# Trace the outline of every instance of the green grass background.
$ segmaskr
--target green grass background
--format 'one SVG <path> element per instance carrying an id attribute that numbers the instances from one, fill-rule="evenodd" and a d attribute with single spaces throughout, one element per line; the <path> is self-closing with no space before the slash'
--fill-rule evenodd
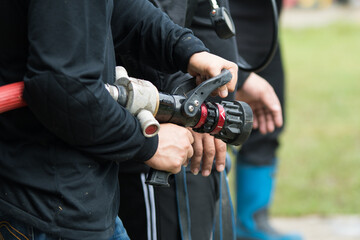
<path id="1" fill-rule="evenodd" d="M 280 30 L 280 38 L 287 80 L 286 85 L 286 92 L 287 102 L 286 107 L 287 117 L 286 128 L 281 138 L 281 145 L 278 154 L 280 160 L 277 177 L 276 191 L 271 213 L 276 216 L 295 216 L 313 214 L 327 215 L 338 214 L 360 214 L 360 24 L 339 22 L 325 27 L 295 29 L 285 28 Z M 234 177 L 234 167 L 230 177 L 230 184 L 233 189 Z"/>

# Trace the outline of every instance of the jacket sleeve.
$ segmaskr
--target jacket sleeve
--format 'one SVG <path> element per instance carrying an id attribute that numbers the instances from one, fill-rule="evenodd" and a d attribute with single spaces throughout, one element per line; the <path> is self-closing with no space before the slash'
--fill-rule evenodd
<path id="1" fill-rule="evenodd" d="M 158 138 L 146 138 L 142 135 L 139 123 L 130 113 L 116 103 L 110 96 L 104 87 L 104 82 L 112 82 L 114 78 L 115 65 L 114 60 L 114 51 L 110 25 L 112 5 L 112 1 L 98 0 L 78 0 L 74 1 L 52 0 L 34 0 L 29 3 L 28 16 L 28 26 L 29 54 L 27 66 L 27 73 L 24 79 L 25 84 L 24 97 L 31 110 L 41 123 L 54 134 L 72 146 L 99 159 L 123 161 L 131 159 L 140 160 L 147 160 L 152 157 L 157 148 Z"/>
<path id="2" fill-rule="evenodd" d="M 114 10 L 112 20 L 112 25 L 115 49 L 117 54 L 122 55 L 131 55 L 141 62 L 163 72 L 174 72 L 180 70 L 186 73 L 189 58 L 195 53 L 208 50 L 200 40 L 192 34 L 191 30 L 182 27 L 172 22 L 166 14 L 152 5 L 149 1 L 125 0 L 114 1 Z"/>

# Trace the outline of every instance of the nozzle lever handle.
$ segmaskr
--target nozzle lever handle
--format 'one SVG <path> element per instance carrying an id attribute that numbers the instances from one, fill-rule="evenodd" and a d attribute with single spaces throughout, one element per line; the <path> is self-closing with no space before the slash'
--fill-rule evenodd
<path id="1" fill-rule="evenodd" d="M 205 81 L 200 84 L 192 91 L 191 91 L 189 96 L 185 101 L 183 105 L 183 110 L 186 116 L 189 117 L 194 117 L 199 109 L 200 109 L 201 105 L 210 95 L 214 90 L 224 85 L 230 81 L 232 77 L 232 76 L 229 70 L 225 69 L 217 76 L 209 79 Z"/>

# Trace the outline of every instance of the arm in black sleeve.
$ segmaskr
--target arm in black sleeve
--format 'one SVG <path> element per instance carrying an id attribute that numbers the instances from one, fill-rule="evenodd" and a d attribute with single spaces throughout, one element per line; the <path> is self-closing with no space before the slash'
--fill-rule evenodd
<path id="1" fill-rule="evenodd" d="M 74 147 L 101 159 L 122 161 L 132 159 L 148 160 L 156 151 L 158 142 L 157 137 L 147 139 L 142 135 L 139 123 L 131 114 L 114 101 L 104 87 L 104 82 L 113 82 L 115 69 L 113 44 L 110 25 L 112 5 L 112 1 L 92 0 L 61 1 L 57 0 L 35 0 L 30 2 L 28 14 L 28 26 L 29 54 L 27 66 L 27 73 L 24 79 L 25 84 L 24 97 L 30 108 L 42 124 L 58 137 Z"/>
<path id="2" fill-rule="evenodd" d="M 116 52 L 121 55 L 130 55 L 134 56 L 141 62 L 161 71 L 168 72 L 173 72 L 180 70 L 187 73 L 187 67 L 190 57 L 195 53 L 203 51 L 208 51 L 201 41 L 193 35 L 191 31 L 173 23 L 165 13 L 155 7 L 148 1 L 126 0 L 114 1 L 114 9 L 112 23 L 113 34 Z"/>

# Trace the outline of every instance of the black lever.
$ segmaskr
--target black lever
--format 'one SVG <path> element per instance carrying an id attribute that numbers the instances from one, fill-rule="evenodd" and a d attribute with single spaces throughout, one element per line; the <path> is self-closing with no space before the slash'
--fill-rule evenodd
<path id="1" fill-rule="evenodd" d="M 207 99 L 214 90 L 224 85 L 230 81 L 232 77 L 232 76 L 229 70 L 225 69 L 217 76 L 209 79 L 205 81 L 198 85 L 195 89 L 191 91 L 187 94 L 188 96 L 184 102 L 183 105 L 183 110 L 187 118 L 188 117 L 194 117 L 200 108 L 202 103 Z"/>

